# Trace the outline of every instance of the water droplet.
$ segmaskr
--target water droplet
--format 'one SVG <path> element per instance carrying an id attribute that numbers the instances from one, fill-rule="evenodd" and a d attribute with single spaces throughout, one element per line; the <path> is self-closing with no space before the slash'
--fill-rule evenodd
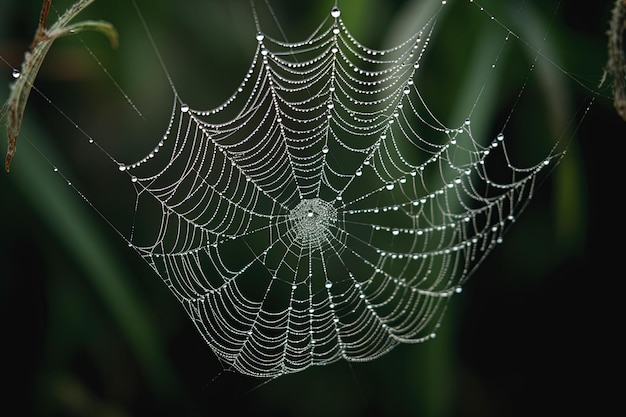
<path id="1" fill-rule="evenodd" d="M 392 190 L 394 189 L 394 185 L 393 183 L 390 183 L 386 184 L 386 189 L 388 190 Z"/>
<path id="2" fill-rule="evenodd" d="M 256 35 L 256 40 L 260 42 L 264 40 L 264 34 L 262 32 L 258 32 Z"/>
<path id="3" fill-rule="evenodd" d="M 408 94 L 406 95 L 410 94 L 410 89 L 409 87 L 405 87 L 403 92 L 405 93 L 403 94 Z"/>
<path id="4" fill-rule="evenodd" d="M 399 233 L 399 229 L 395 228 L 392 231 L 392 235 L 396 236 L 399 235 L 400 231 Z"/>
<path id="5" fill-rule="evenodd" d="M 136 183 L 137 181 L 137 177 L 133 176 L 131 178 L 131 182 Z"/>
<path id="6" fill-rule="evenodd" d="M 181 104 L 180 110 L 184 113 L 188 112 L 190 108 L 189 107 L 187 104 Z"/>
<path id="7" fill-rule="evenodd" d="M 330 151 L 329 150 L 328 146 L 324 145 L 324 147 L 322 149 L 322 153 L 326 154 Z"/>
<path id="8" fill-rule="evenodd" d="M 356 176 L 362 176 L 362 170 L 360 169 L 358 169 L 355 173 Z"/>
<path id="9" fill-rule="evenodd" d="M 264 47 L 261 51 L 261 55 L 266 56 L 268 55 L 269 51 L 265 48 Z"/>
<path id="10" fill-rule="evenodd" d="M 504 140 L 504 136 L 503 133 L 499 133 L 497 136 L 497 140 L 500 141 Z"/>
<path id="11" fill-rule="evenodd" d="M 325 286 L 327 289 L 331 288 L 333 284 L 332 283 L 331 281 L 327 280 L 325 284 Z"/>
<path id="12" fill-rule="evenodd" d="M 118 169 L 120 169 L 118 170 L 122 172 L 124 171 L 128 168 L 127 167 L 123 165 L 119 165 Z"/>
<path id="13" fill-rule="evenodd" d="M 331 16 L 335 18 L 337 18 L 339 17 L 341 13 L 340 9 L 336 6 L 334 6 L 331 10 Z"/>
<path id="14" fill-rule="evenodd" d="M 465 125 L 470 125 L 471 123 L 470 119 L 468 117 L 465 121 Z"/>
<path id="15" fill-rule="evenodd" d="M 15 79 L 16 79 L 20 78 L 21 74 L 20 70 L 16 69 L 13 69 L 12 73 L 12 77 Z"/>

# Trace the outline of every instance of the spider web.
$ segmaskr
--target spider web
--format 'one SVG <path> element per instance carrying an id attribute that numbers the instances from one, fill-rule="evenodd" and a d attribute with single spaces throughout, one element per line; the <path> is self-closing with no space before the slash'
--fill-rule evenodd
<path id="1" fill-rule="evenodd" d="M 502 239 L 503 234 L 533 195 L 536 180 L 558 154 L 551 154 L 535 165 L 521 168 L 510 163 L 503 133 L 487 140 L 473 136 L 471 117 L 458 126 L 445 126 L 429 109 L 415 80 L 432 35 L 437 14 L 412 36 L 396 46 L 383 50 L 370 49 L 357 41 L 343 23 L 339 7 L 334 7 L 322 25 L 305 41 L 292 43 L 278 40 L 260 31 L 256 34 L 257 47 L 248 72 L 235 93 L 221 105 L 209 110 L 191 109 L 175 91 L 168 129 L 151 153 L 134 162 L 121 163 L 118 168 L 128 174 L 136 192 L 135 219 L 129 243 L 159 275 L 182 304 L 211 349 L 232 370 L 259 377 L 273 377 L 340 360 L 369 361 L 384 354 L 400 343 L 415 343 L 434 338 L 447 304 L 484 258 Z M 157 213 L 157 224 L 142 222 Z"/>
<path id="2" fill-rule="evenodd" d="M 448 5 L 443 0 L 427 22 L 405 40 L 388 49 L 372 49 L 358 42 L 343 22 L 341 10 L 335 5 L 315 32 L 301 42 L 282 41 L 263 31 L 256 18 L 257 32 L 249 37 L 257 44 L 248 71 L 234 93 L 219 106 L 206 110 L 189 107 L 167 74 L 173 97 L 166 130 L 147 154 L 135 160 L 120 162 L 98 144 L 97 148 L 116 163 L 134 191 L 133 225 L 124 231 L 105 218 L 159 276 L 180 302 L 207 343 L 227 369 L 258 377 L 274 377 L 341 360 L 369 362 L 401 343 L 419 343 L 435 337 L 447 306 L 520 214 L 533 196 L 536 186 L 563 156 L 554 148 L 539 162 L 519 167 L 511 161 L 508 140 L 502 132 L 489 137 L 472 133 L 474 107 L 458 125 L 447 126 L 428 106 L 420 74 L 439 15 Z M 76 190 L 94 208 L 92 201 Z"/>

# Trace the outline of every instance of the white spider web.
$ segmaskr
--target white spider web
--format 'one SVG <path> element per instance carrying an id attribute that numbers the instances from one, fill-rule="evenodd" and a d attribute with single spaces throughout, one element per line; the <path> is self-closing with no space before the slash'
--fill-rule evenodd
<path id="1" fill-rule="evenodd" d="M 447 126 L 431 111 L 421 92 L 419 76 L 439 12 L 447 6 L 444 0 L 439 10 L 412 36 L 392 48 L 377 50 L 361 45 L 344 25 L 339 7 L 334 7 L 315 33 L 301 42 L 284 42 L 263 32 L 260 25 L 250 39 L 258 45 L 247 73 L 236 91 L 222 104 L 208 111 L 189 107 L 169 78 L 173 95 L 169 126 L 151 152 L 135 161 L 117 162 L 135 191 L 134 223 L 129 233 L 120 232 L 177 297 L 210 347 L 227 368 L 256 377 L 273 377 L 340 360 L 369 362 L 401 343 L 418 343 L 434 338 L 448 303 L 491 250 L 502 241 L 503 235 L 533 196 L 535 185 L 563 155 L 555 150 L 534 165 L 517 167 L 510 161 L 505 134 L 476 138 L 472 131 L 472 111 L 459 125 Z"/>
<path id="2" fill-rule="evenodd" d="M 134 231 L 129 241 L 176 295 L 213 351 L 230 369 L 260 377 L 272 377 L 342 360 L 366 361 L 379 357 L 400 343 L 422 342 L 434 337 L 447 303 L 495 245 L 532 195 L 535 182 L 554 154 L 532 167 L 516 168 L 509 161 L 503 134 L 486 141 L 473 136 L 469 117 L 461 126 L 445 126 L 430 111 L 414 81 L 433 31 L 434 18 L 407 40 L 388 50 L 372 50 L 358 43 L 343 24 L 339 8 L 335 7 L 326 22 L 304 42 L 288 43 L 257 32 L 257 48 L 250 69 L 236 92 L 220 106 L 209 110 L 192 109 L 175 94 L 169 127 L 157 147 L 142 159 L 119 165 L 136 187 L 136 222 L 157 210 L 162 221 Z"/>

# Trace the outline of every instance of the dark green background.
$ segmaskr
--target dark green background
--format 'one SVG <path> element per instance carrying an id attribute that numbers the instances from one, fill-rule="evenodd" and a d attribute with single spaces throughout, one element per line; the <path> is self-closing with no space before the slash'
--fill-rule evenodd
<path id="1" fill-rule="evenodd" d="M 450 306 L 437 339 L 426 344 L 399 347 L 379 360 L 362 364 L 337 363 L 266 382 L 224 372 L 178 303 L 147 265 L 126 246 L 113 229 L 58 176 L 33 146 L 39 147 L 109 220 L 125 232 L 133 197 L 117 190 L 115 167 L 92 148 L 59 112 L 35 92 L 27 109 L 26 120 L 11 174 L 0 174 L 0 315 L 3 388 L 0 397 L 14 415 L 61 416 L 207 416 L 211 415 L 298 416 L 500 416 L 605 415 L 618 387 L 609 381 L 622 376 L 621 363 L 615 356 L 620 328 L 614 300 L 624 275 L 617 250 L 623 248 L 621 150 L 626 126 L 613 111 L 608 87 L 597 88 L 606 59 L 606 32 L 612 1 L 596 2 L 593 6 L 564 1 L 554 14 L 556 2 L 534 0 L 525 2 L 484 0 L 484 6 L 532 47 L 512 41 L 499 61 L 501 76 L 486 84 L 495 91 L 480 102 L 485 134 L 497 132 L 520 91 L 538 47 L 553 63 L 540 58 L 508 127 L 522 160 L 538 160 L 557 136 L 569 144 L 568 155 L 549 179 L 541 184 L 535 200 Z M 52 48 L 36 86 L 97 142 L 113 153 L 145 151 L 139 145 L 161 132 L 171 104 L 171 94 L 136 13 L 127 0 L 99 0 L 81 16 L 111 21 L 120 31 L 121 48 L 112 52 L 100 34 L 85 34 L 82 38 L 149 121 L 142 122 L 77 39 L 62 39 Z M 179 92 L 193 107 L 210 108 L 226 98 L 241 80 L 256 45 L 249 1 L 137 0 Z M 438 25 L 420 77 L 421 87 L 436 113 L 453 124 L 460 115 L 455 108 L 471 105 L 481 84 L 470 84 L 472 64 L 490 66 L 494 57 L 488 53 L 503 42 L 504 30 L 464 0 L 452 0 Z M 419 1 L 341 0 L 344 21 L 362 43 L 375 47 L 388 44 L 412 29 L 418 16 L 410 15 Z M 16 67 L 35 30 L 40 1 L 0 0 L 0 56 Z M 271 0 L 282 29 L 292 41 L 308 35 L 328 13 L 333 2 Z M 262 26 L 275 36 L 281 35 L 264 5 L 257 1 Z M 9 85 L 11 67 L 0 64 L 0 84 Z M 594 103 L 580 124 L 581 114 L 594 96 Z M 543 70 L 552 81 L 536 84 Z M 61 11 L 69 2 L 52 2 Z"/>

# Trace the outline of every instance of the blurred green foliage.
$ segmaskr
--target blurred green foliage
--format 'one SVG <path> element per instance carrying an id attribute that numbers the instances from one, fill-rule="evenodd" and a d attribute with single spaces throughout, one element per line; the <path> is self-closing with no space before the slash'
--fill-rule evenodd
<path id="1" fill-rule="evenodd" d="M 149 137 L 160 136 L 173 102 L 166 78 L 130 0 L 100 0 L 83 16 L 113 22 L 120 34 L 120 49 L 112 52 L 105 40 L 92 36 L 57 42 L 44 65 L 36 87 L 54 104 L 35 94 L 27 108 L 25 124 L 11 174 L 1 176 L 0 300 L 6 377 L 5 402 L 19 405 L 19 415 L 58 416 L 228 415 L 317 416 L 484 416 L 547 415 L 567 409 L 565 397 L 553 388 L 560 384 L 568 388 L 568 397 L 582 388 L 568 381 L 573 372 L 558 354 L 586 319 L 575 308 L 577 277 L 585 274 L 597 255 L 594 242 L 602 242 L 591 215 L 601 213 L 594 205 L 601 169 L 589 150 L 598 126 L 613 132 L 625 131 L 611 112 L 610 101 L 601 91 L 581 126 L 577 124 L 600 78 L 606 57 L 604 34 L 611 4 L 594 9 L 568 2 L 542 1 L 504 2 L 484 0 L 484 7 L 515 34 L 503 47 L 507 30 L 464 0 L 453 0 L 438 22 L 420 79 L 425 99 L 444 121 L 462 121 L 485 84 L 472 125 L 491 138 L 516 106 L 506 133 L 515 136 L 515 157 L 523 162 L 541 159 L 558 138 L 567 143 L 568 154 L 549 181 L 540 185 L 535 199 L 510 232 L 504 245 L 496 250 L 469 283 L 463 296 L 451 304 L 436 340 L 418 346 L 401 346 L 379 360 L 363 364 L 338 363 L 265 382 L 224 372 L 176 300 L 146 264 L 127 247 L 107 221 L 123 228 L 135 202 L 118 193 L 110 161 L 90 148 L 68 117 L 112 154 L 142 152 Z M 249 1 L 136 0 L 180 95 L 193 107 L 210 108 L 227 98 L 246 72 L 255 47 L 255 28 Z M 389 45 L 415 30 L 427 9 L 425 0 L 339 0 L 344 21 L 359 41 L 373 47 Z M 333 2 L 271 0 L 273 17 L 262 1 L 257 1 L 262 27 L 279 38 L 281 29 L 292 41 L 306 37 L 328 13 Z M 0 56 L 17 68 L 35 30 L 40 6 L 38 1 L 3 0 L 0 10 Z M 85 48 L 89 48 L 142 113 L 141 119 Z M 56 165 L 87 198 L 87 203 L 51 168 Z M 0 71 L 5 86 L 11 81 L 11 67 L 2 64 Z M 488 71 L 501 47 L 497 71 Z M 53 6 L 62 11 L 70 2 L 57 1 Z M 535 70 L 528 73 L 540 49 Z"/>

